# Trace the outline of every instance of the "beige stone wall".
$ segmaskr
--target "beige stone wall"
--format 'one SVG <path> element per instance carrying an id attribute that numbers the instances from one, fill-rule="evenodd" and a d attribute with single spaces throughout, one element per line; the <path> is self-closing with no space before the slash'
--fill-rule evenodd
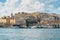
<path id="1" fill-rule="evenodd" d="M 0 23 L 6 23 L 7 22 L 6 19 L 0 19 Z M 13 24 L 15 24 L 15 20 L 14 19 L 10 19 L 10 23 Z"/>
<path id="2" fill-rule="evenodd" d="M 0 19 L 0 23 L 6 23 L 6 19 Z"/>
<path id="3" fill-rule="evenodd" d="M 15 24 L 16 23 L 15 20 L 11 19 L 10 22 L 11 24 Z"/>

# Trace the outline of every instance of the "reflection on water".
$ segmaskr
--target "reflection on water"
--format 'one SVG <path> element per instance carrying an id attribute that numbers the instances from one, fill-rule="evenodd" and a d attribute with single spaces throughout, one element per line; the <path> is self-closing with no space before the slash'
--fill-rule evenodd
<path id="1" fill-rule="evenodd" d="M 0 28 L 0 40 L 60 40 L 60 29 L 14 29 L 4 28 Z"/>

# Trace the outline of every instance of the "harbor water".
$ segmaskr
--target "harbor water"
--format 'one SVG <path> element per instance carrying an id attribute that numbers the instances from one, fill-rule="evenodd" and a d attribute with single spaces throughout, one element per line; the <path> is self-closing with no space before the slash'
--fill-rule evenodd
<path id="1" fill-rule="evenodd" d="M 0 28 L 0 40 L 60 40 L 60 29 L 42 29 L 44 28 L 40 29 L 42 28 L 38 29 L 26 29 L 18 28 L 20 29 L 8 28 Z"/>

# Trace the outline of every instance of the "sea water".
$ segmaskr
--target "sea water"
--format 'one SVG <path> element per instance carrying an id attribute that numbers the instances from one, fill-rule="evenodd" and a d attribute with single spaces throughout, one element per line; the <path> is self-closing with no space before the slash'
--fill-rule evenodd
<path id="1" fill-rule="evenodd" d="M 6 28 L 0 28 L 0 40 L 60 40 L 60 29 L 42 29 L 44 28 L 40 29 L 42 28 L 38 29 L 24 29 L 20 28 L 18 29 Z"/>

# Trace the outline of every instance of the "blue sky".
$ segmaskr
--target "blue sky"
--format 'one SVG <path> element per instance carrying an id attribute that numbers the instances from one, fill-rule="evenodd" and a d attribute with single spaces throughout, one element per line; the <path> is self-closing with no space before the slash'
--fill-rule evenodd
<path id="1" fill-rule="evenodd" d="M 44 12 L 55 13 L 60 14 L 60 0 L 0 0 L 0 16 L 9 15 L 12 13 L 23 12 Z"/>
<path id="2" fill-rule="evenodd" d="M 5 0 L 0 0 L 0 2 L 5 3 L 7 1 Z"/>

